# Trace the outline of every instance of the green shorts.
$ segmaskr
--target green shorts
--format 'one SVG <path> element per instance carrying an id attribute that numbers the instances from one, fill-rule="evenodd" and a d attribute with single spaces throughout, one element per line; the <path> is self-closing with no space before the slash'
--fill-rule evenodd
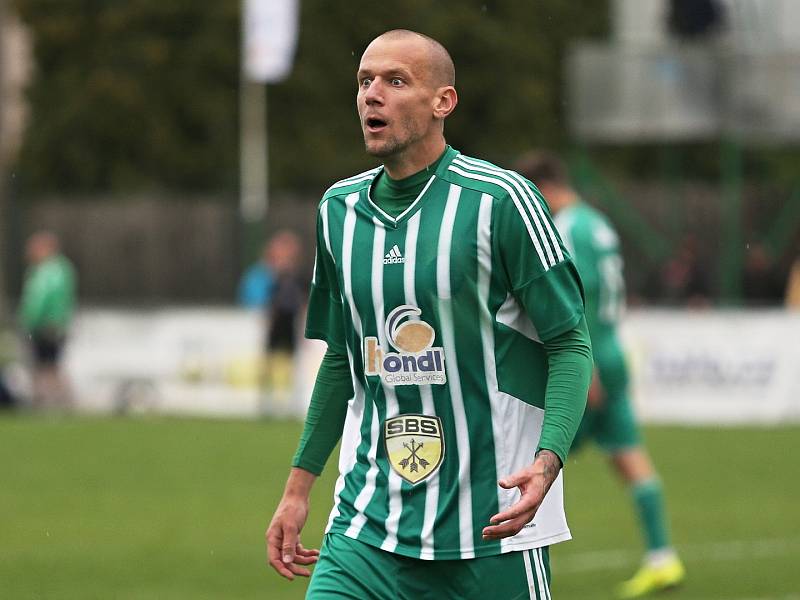
<path id="1" fill-rule="evenodd" d="M 360 541 L 338 534 L 326 534 L 305 600 L 447 600 L 451 599 L 510 600 L 524 599 L 550 600 L 550 573 L 548 548 L 519 551 L 493 556 L 460 560 L 423 560 L 390 553 Z"/>
<path id="2" fill-rule="evenodd" d="M 638 446 L 642 441 L 629 396 L 629 380 L 627 367 L 620 348 L 617 344 L 599 344 L 593 350 L 595 364 L 605 393 L 602 405 L 597 408 L 587 408 L 570 450 L 576 450 L 588 440 L 593 440 L 605 451 L 609 453 Z"/>

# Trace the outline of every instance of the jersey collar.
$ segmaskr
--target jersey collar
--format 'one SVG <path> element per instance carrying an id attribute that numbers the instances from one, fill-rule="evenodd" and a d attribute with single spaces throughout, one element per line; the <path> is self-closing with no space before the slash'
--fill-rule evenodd
<path id="1" fill-rule="evenodd" d="M 378 176 L 384 173 L 385 167 L 381 166 L 373 176 L 366 188 L 366 204 L 377 219 L 389 227 L 396 229 L 418 211 L 421 206 L 421 201 L 432 184 L 437 177 L 441 177 L 446 173 L 449 166 L 455 157 L 459 155 L 459 151 L 447 145 L 443 155 L 439 162 L 438 166 L 414 201 L 401 213 L 397 217 L 393 217 L 381 209 L 373 200 L 371 196 L 373 185 Z"/>

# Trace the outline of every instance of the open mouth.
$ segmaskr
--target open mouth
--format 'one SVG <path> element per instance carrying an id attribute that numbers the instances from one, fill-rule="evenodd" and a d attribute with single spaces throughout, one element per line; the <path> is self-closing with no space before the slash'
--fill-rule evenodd
<path id="1" fill-rule="evenodd" d="M 387 126 L 386 121 L 375 117 L 370 118 L 366 119 L 366 125 L 367 129 L 371 132 L 376 132 L 381 130 Z"/>

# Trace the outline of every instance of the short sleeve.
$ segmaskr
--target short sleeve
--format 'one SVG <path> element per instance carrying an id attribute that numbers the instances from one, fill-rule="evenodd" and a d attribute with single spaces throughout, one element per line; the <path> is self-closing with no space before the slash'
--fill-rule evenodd
<path id="1" fill-rule="evenodd" d="M 524 188 L 525 194 L 498 199 L 495 210 L 494 235 L 509 290 L 524 309 L 536 329 L 541 340 L 547 341 L 575 327 L 584 313 L 584 298 L 580 278 L 571 257 L 562 242 L 539 192 L 531 183 Z"/>
<path id="2" fill-rule="evenodd" d="M 343 305 L 338 283 L 336 266 L 326 241 L 325 217 L 327 209 L 327 202 L 320 206 L 317 222 L 316 249 L 314 267 L 308 305 L 305 332 L 305 337 L 311 339 L 318 339 L 326 342 L 331 349 L 341 354 L 346 355 L 346 340 L 344 332 Z"/>

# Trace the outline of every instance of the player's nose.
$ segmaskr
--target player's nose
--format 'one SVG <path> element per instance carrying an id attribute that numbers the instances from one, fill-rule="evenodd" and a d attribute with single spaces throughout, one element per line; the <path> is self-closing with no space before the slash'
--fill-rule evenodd
<path id="1" fill-rule="evenodd" d="M 381 89 L 381 84 L 377 80 L 372 82 L 364 92 L 363 96 L 364 100 L 367 105 L 383 105 L 383 93 Z"/>

